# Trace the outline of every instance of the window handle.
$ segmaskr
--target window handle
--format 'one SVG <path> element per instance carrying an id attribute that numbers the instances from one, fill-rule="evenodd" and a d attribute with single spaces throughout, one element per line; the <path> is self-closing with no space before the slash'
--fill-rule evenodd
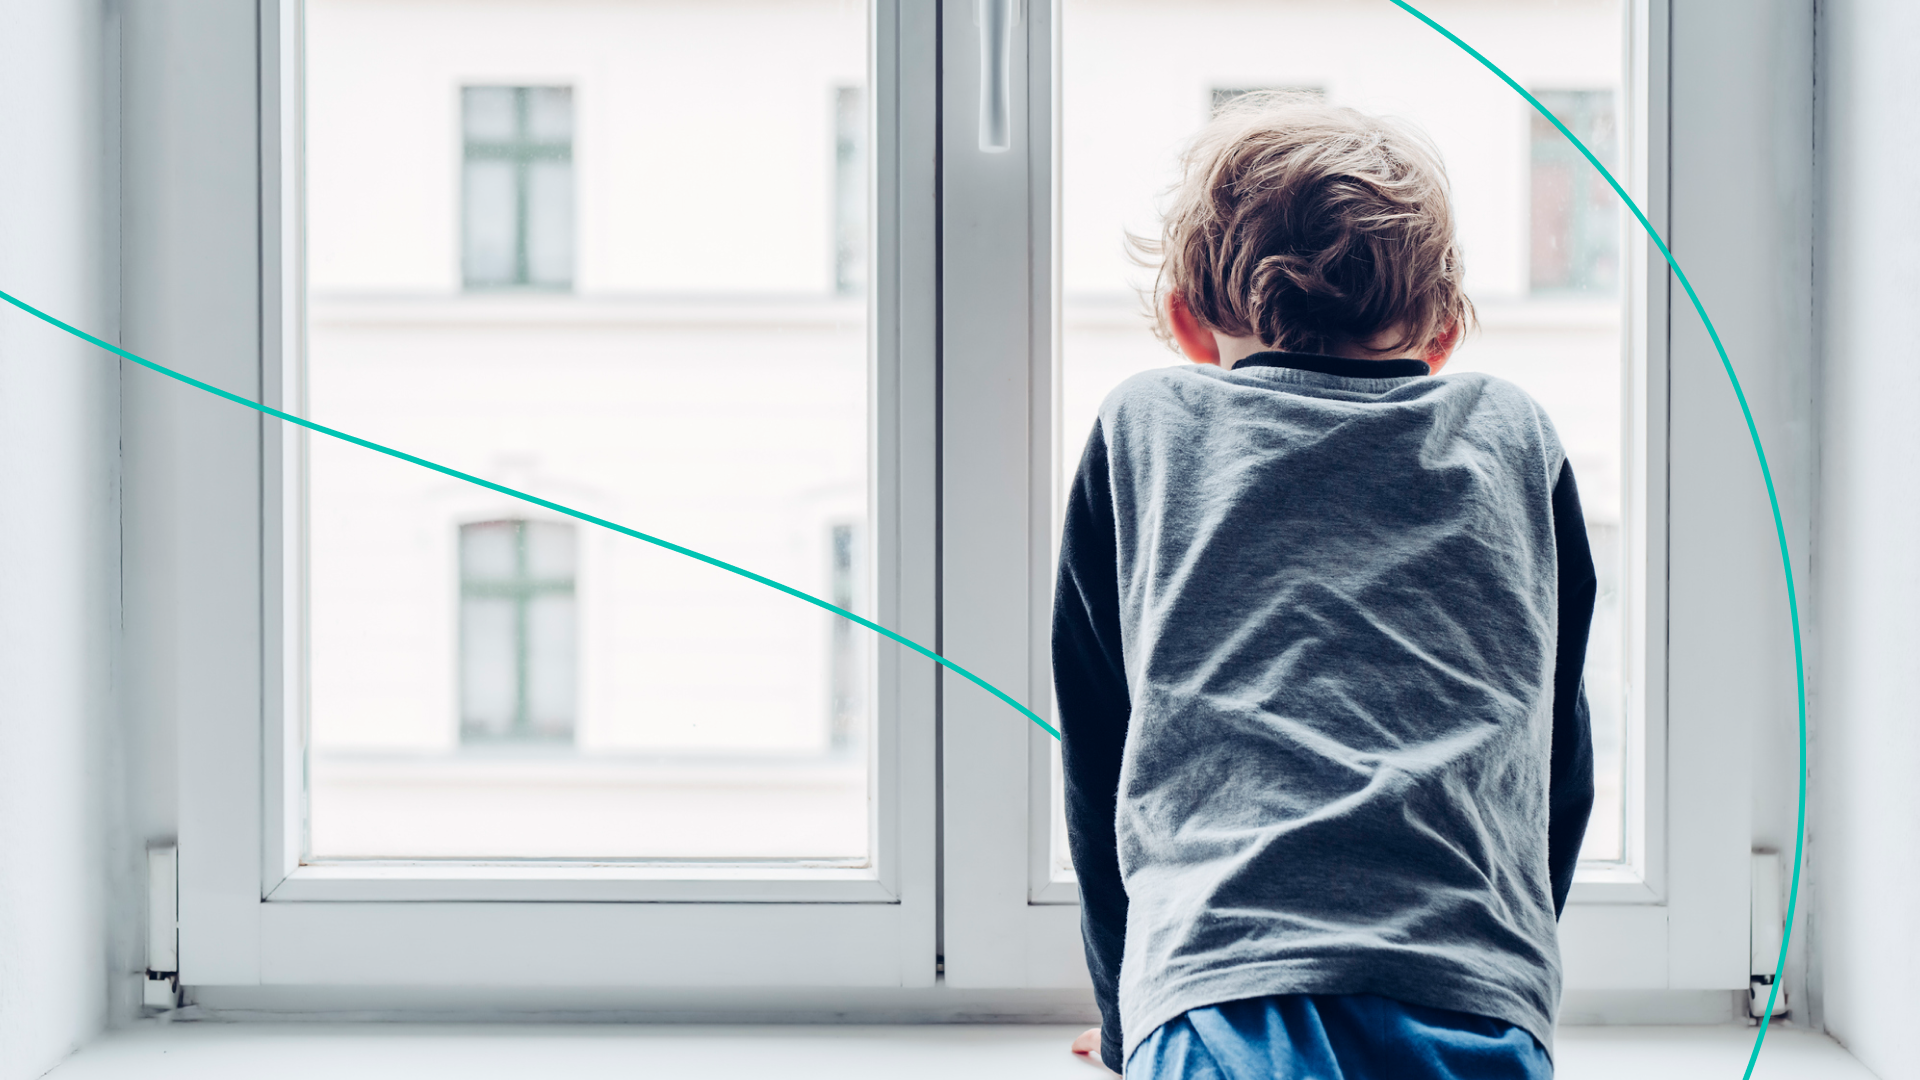
<path id="1" fill-rule="evenodd" d="M 980 55 L 979 147 L 983 153 L 1005 153 L 1010 147 L 1013 31 L 1021 16 L 1021 0 L 974 0 L 975 23 L 979 31 Z"/>

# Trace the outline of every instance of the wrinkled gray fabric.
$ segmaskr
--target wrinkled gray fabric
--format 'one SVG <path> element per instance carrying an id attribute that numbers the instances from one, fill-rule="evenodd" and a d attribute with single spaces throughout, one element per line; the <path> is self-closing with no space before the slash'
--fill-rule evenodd
<path id="1" fill-rule="evenodd" d="M 1367 993 L 1510 1021 L 1549 1047 L 1562 979 L 1548 869 L 1548 784 L 1556 630 L 1556 559 L 1550 498 L 1564 455 L 1545 413 L 1517 386 L 1480 374 L 1361 380 L 1274 366 L 1227 371 L 1198 365 L 1149 371 L 1122 383 L 1101 407 L 1118 531 L 1120 617 L 1132 711 L 1120 779 L 1116 836 L 1129 905 L 1119 992 L 1126 1051 L 1186 1009 L 1249 997 L 1293 993 Z"/>

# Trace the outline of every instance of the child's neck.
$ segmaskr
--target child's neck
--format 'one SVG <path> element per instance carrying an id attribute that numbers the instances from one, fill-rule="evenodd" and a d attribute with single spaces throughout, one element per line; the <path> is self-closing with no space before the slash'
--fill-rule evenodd
<path id="1" fill-rule="evenodd" d="M 1450 329 L 1443 343 L 1439 343 L 1423 357 L 1418 350 L 1407 350 L 1394 357 L 1356 343 L 1345 343 L 1327 350 L 1326 355 L 1359 360 L 1381 360 L 1401 358 L 1423 359 L 1435 374 L 1450 356 L 1458 332 Z M 1231 370 L 1242 360 L 1256 353 L 1274 350 L 1253 336 L 1227 336 L 1216 331 L 1212 335 L 1218 350 L 1218 363 L 1222 370 Z M 1397 328 L 1382 332 L 1366 344 L 1378 343 L 1383 347 L 1390 347 L 1398 335 Z"/>

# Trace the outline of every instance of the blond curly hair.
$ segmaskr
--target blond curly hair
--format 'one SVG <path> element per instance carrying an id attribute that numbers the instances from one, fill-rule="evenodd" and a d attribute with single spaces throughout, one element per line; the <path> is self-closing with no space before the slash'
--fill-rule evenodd
<path id="1" fill-rule="evenodd" d="M 1229 336 L 1255 337 L 1270 349 L 1319 353 L 1352 348 L 1382 356 L 1427 347 L 1454 328 L 1464 331 L 1474 324 L 1474 308 L 1462 289 L 1463 268 L 1444 167 L 1435 145 L 1412 125 L 1326 104 L 1313 95 L 1256 91 L 1226 104 L 1187 147 L 1158 240 L 1133 238 L 1136 256 L 1159 267 L 1151 301 L 1160 338 L 1172 343 L 1166 301 L 1177 295 L 1203 326 Z M 1388 331 L 1395 333 L 1388 347 L 1367 345 Z"/>

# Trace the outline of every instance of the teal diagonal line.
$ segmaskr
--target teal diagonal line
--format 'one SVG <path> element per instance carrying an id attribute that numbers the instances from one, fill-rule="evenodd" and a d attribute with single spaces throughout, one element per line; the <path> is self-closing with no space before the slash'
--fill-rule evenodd
<path id="1" fill-rule="evenodd" d="M 929 659 L 982 688 L 1057 739 L 1059 731 L 1032 710 L 977 674 L 919 643 L 880 624 L 792 586 L 696 550 L 606 519 L 289 413 L 233 393 L 140 356 L 75 327 L 1 290 L 0 299 L 63 331 L 168 378 L 274 418 L 565 515 L 659 547 L 760 584 L 856 623 Z"/>
<path id="2" fill-rule="evenodd" d="M 1807 797 L 1807 771 L 1806 758 L 1807 716 L 1804 653 L 1792 562 L 1778 497 L 1765 449 L 1741 382 L 1717 330 L 1695 288 L 1663 238 L 1629 194 L 1587 146 L 1541 102 L 1492 61 L 1443 26 L 1404 0 L 1389 0 L 1459 47 L 1508 85 L 1560 131 L 1606 181 L 1659 250 L 1688 297 L 1715 348 L 1744 419 L 1769 500 L 1788 600 L 1795 667 L 1798 726 L 1798 787 L 1794 861 L 1785 927 L 1775 972 L 1784 972 L 1800 887 Z M 1750 1078 L 1764 1043 L 1769 1025 L 1761 1023 L 1743 1076 Z M 1777 976 L 1768 997 L 1766 1016 L 1770 1016 L 1782 981 Z"/>

